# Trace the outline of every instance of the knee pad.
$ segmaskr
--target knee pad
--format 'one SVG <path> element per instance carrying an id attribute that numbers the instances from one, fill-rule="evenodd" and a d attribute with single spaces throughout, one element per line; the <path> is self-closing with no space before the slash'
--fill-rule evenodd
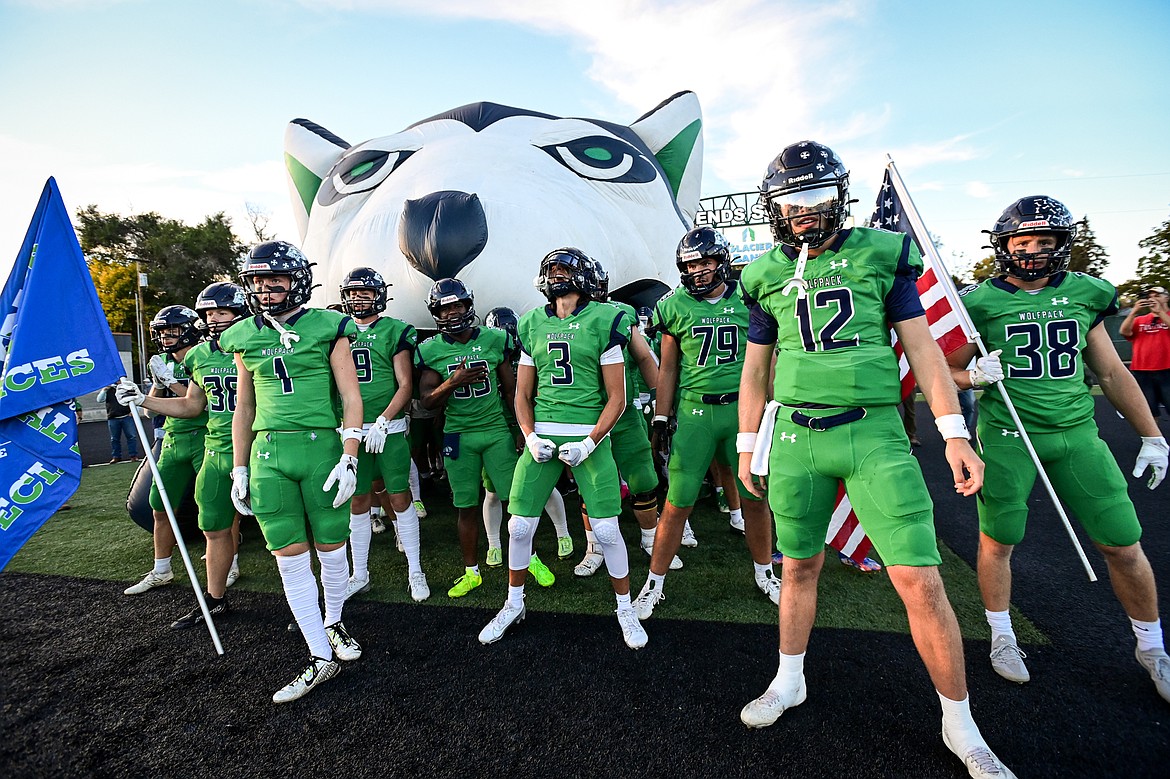
<path id="1" fill-rule="evenodd" d="M 535 531 L 537 522 L 536 518 L 532 518 L 513 516 L 508 523 L 508 529 L 510 540 L 525 542 L 530 541 Z"/>
<path id="2" fill-rule="evenodd" d="M 635 494 L 631 496 L 631 506 L 634 511 L 651 510 L 657 510 L 657 496 L 655 492 L 651 491 Z"/>
<path id="3" fill-rule="evenodd" d="M 607 545 L 620 544 L 622 540 L 616 516 L 607 518 L 591 518 L 591 522 L 595 538 L 603 545 Z"/>

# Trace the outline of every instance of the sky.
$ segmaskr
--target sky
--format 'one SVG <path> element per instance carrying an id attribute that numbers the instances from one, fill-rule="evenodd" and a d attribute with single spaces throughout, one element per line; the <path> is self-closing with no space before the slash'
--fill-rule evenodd
<path id="1" fill-rule="evenodd" d="M 354 144 L 391 133 L 452 107 L 485 100 L 566 116 L 584 116 L 628 124 L 679 90 L 693 90 L 702 104 L 705 144 L 702 196 L 756 190 L 769 160 L 791 142 L 812 138 L 832 147 L 849 167 L 858 223 L 870 215 L 888 154 L 893 157 L 926 224 L 954 272 L 987 255 L 983 234 L 1006 206 L 1024 195 L 1048 194 L 1064 202 L 1077 217 L 1086 216 L 1112 263 L 1104 276 L 1117 284 L 1135 277 L 1141 241 L 1170 217 L 1170 4 L 1162 0 L 943 3 L 922 1 L 658 0 L 230 0 L 0 0 L 0 270 L 7 276 L 47 177 L 55 176 L 70 212 L 92 203 L 105 213 L 155 212 L 193 224 L 223 210 L 244 242 L 255 241 L 247 210 L 260 211 L 277 237 L 298 243 L 282 162 L 284 128 L 293 118 L 308 118 Z"/>

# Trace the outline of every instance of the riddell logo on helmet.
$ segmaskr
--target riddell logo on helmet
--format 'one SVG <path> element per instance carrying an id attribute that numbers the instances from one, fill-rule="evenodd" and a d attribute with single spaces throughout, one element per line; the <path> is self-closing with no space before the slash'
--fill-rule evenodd
<path id="1" fill-rule="evenodd" d="M 702 259 L 704 255 L 700 252 L 695 250 L 687 251 L 681 254 L 680 260 L 684 262 Z"/>
<path id="2" fill-rule="evenodd" d="M 1019 225 L 1019 229 L 1038 227 L 1047 227 L 1051 226 L 1049 221 L 1046 219 L 1039 219 L 1037 220 L 1023 222 Z"/>
<path id="3" fill-rule="evenodd" d="M 271 270 L 271 266 L 267 263 L 251 263 L 250 269 L 255 271 L 262 270 Z"/>
<path id="4" fill-rule="evenodd" d="M 810 173 L 803 175 L 789 178 L 786 183 L 791 184 L 797 183 L 813 179 L 816 175 L 812 173 Z"/>

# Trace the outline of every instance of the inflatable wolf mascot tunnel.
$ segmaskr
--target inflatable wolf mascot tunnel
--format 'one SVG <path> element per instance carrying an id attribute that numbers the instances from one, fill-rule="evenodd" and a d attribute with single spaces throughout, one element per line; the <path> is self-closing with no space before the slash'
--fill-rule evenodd
<path id="1" fill-rule="evenodd" d="M 694 92 L 678 92 L 628 126 L 593 119 L 567 118 L 486 102 L 469 104 L 418 122 L 400 132 L 352 146 L 323 127 L 304 119 L 293 120 L 286 128 L 284 161 L 303 251 L 315 265 L 314 307 L 340 302 L 339 285 L 348 270 L 363 265 L 379 271 L 391 286 L 389 314 L 423 329 L 434 329 L 425 300 L 433 280 L 457 276 L 474 292 L 480 311 L 503 305 L 522 313 L 546 301 L 531 283 L 542 257 L 554 248 L 574 246 L 602 262 L 610 276 L 611 296 L 635 306 L 650 305 L 678 282 L 674 251 L 680 238 L 692 226 L 700 195 L 703 148 L 701 110 Z M 154 523 L 148 503 L 150 469 L 139 468 L 126 504 L 133 520 L 150 531 Z M 189 494 L 178 509 L 185 534 L 196 534 L 194 504 Z"/>
<path id="2" fill-rule="evenodd" d="M 589 119 L 566 118 L 485 102 L 467 105 L 416 123 L 404 131 L 352 146 L 318 125 L 300 118 L 287 125 L 284 160 L 303 251 L 316 264 L 314 306 L 339 302 L 339 283 L 350 269 L 364 265 L 378 270 L 392 287 L 389 313 L 422 329 L 434 329 L 424 301 L 432 282 L 443 277 L 458 277 L 474 291 L 480 311 L 504 304 L 521 313 L 546 301 L 531 285 L 541 259 L 552 249 L 573 245 L 601 262 L 610 274 L 612 296 L 635 305 L 650 304 L 676 283 L 675 250 L 679 239 L 692 225 L 700 194 L 702 159 L 701 111 L 694 93 L 677 93 L 629 126 Z"/>

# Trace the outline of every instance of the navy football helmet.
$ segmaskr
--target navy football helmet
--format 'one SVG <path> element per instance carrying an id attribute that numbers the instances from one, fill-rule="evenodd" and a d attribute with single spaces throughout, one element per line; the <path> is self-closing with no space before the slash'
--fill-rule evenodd
<path id="1" fill-rule="evenodd" d="M 257 315 L 265 313 L 275 315 L 294 310 L 308 302 L 313 288 L 312 264 L 298 248 L 284 241 L 271 241 L 254 246 L 245 260 L 239 276 L 247 297 L 249 308 Z M 261 290 L 257 279 L 274 275 L 290 276 L 291 282 L 285 299 L 279 303 L 263 304 L 260 299 Z"/>
<path id="2" fill-rule="evenodd" d="M 991 247 L 994 251 L 996 264 L 1001 272 L 1025 281 L 1037 280 L 1066 270 L 1071 259 L 1072 246 L 1077 232 L 1077 225 L 1071 212 L 1059 201 L 1046 195 L 1022 197 L 1004 210 L 992 229 L 983 231 L 991 236 Z M 1012 236 L 1050 234 L 1056 238 L 1058 244 L 1053 250 L 1032 254 L 1021 252 L 1012 253 L 1008 249 L 1008 241 Z"/>
<path id="3" fill-rule="evenodd" d="M 202 327 L 212 335 L 218 335 L 237 322 L 246 317 L 249 313 L 246 296 L 242 288 L 232 282 L 215 282 L 208 286 L 200 292 L 195 303 L 195 309 L 202 321 Z M 231 321 L 214 323 L 208 322 L 206 318 L 207 312 L 216 309 L 224 309 L 231 310 L 235 316 Z"/>
<path id="4" fill-rule="evenodd" d="M 814 141 L 803 141 L 786 147 L 770 164 L 760 188 L 775 240 L 780 243 L 796 248 L 805 243 L 814 248 L 822 245 L 843 227 L 849 214 L 849 185 L 849 174 L 839 157 L 828 147 Z M 824 218 L 824 224 L 797 234 L 793 229 L 793 221 L 814 214 Z"/>
<path id="5" fill-rule="evenodd" d="M 201 320 L 197 312 L 187 306 L 172 305 L 162 308 L 149 323 L 152 340 L 161 351 L 170 354 L 198 343 L 201 339 L 199 325 Z M 176 339 L 174 343 L 168 346 L 163 343 L 164 334 Z"/>
<path id="6" fill-rule="evenodd" d="M 575 292 L 591 297 L 598 291 L 600 282 L 596 273 L 596 263 L 581 250 L 570 247 L 553 250 L 542 259 L 538 275 L 535 281 L 535 287 L 551 302 L 562 296 Z M 551 283 L 548 277 L 550 272 L 554 266 L 560 266 L 569 270 L 569 278 Z"/>
<path id="7" fill-rule="evenodd" d="M 473 293 L 462 281 L 452 278 L 445 278 L 437 281 L 432 285 L 427 298 L 427 307 L 439 331 L 447 335 L 459 334 L 474 326 L 476 318 Z M 466 310 L 461 314 L 451 314 L 443 315 L 441 311 L 443 307 L 456 302 L 463 302 Z"/>
<path id="8" fill-rule="evenodd" d="M 676 250 L 676 265 L 679 270 L 682 285 L 693 297 L 702 298 L 726 282 L 731 278 L 731 247 L 726 238 L 718 231 L 708 226 L 702 226 L 690 230 L 680 241 Z M 712 259 L 716 261 L 716 266 L 705 283 L 700 283 L 698 279 L 708 272 L 686 273 L 686 263 L 703 259 Z"/>
<path id="9" fill-rule="evenodd" d="M 358 267 L 350 271 L 344 278 L 340 286 L 341 303 L 343 312 L 356 319 L 360 319 L 378 315 L 386 310 L 388 301 L 387 291 L 388 287 L 381 274 L 369 267 Z M 372 301 L 360 300 L 351 294 L 357 290 L 372 290 L 376 294 Z"/>
<path id="10" fill-rule="evenodd" d="M 518 339 L 518 317 L 516 313 L 513 309 L 502 306 L 491 309 L 486 315 L 483 323 L 488 327 L 504 330 L 510 334 L 514 339 Z"/>

